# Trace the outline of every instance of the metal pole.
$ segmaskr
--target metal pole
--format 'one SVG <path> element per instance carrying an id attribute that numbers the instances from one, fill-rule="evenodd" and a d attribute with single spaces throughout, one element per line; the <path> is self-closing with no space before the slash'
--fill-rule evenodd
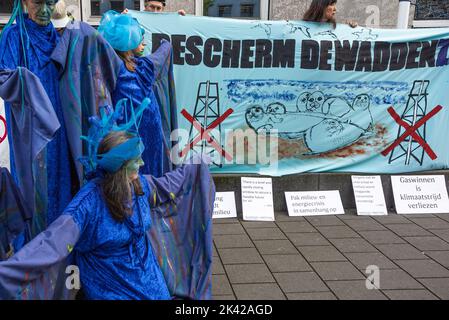
<path id="1" fill-rule="evenodd" d="M 413 114 L 412 127 L 416 125 L 417 119 L 417 115 L 419 104 L 419 102 L 423 93 L 423 91 L 425 83 L 426 82 L 422 81 L 420 87 L 418 95 L 415 100 L 415 106 L 414 104 Z M 412 150 L 413 137 L 411 135 L 409 136 L 408 147 L 406 157 L 406 165 L 409 165 L 411 156 Z"/>
<path id="2" fill-rule="evenodd" d="M 203 16 L 203 14 L 206 14 L 207 16 L 207 12 L 203 12 L 203 4 L 204 0 L 195 0 L 194 3 L 195 13 L 193 13 L 197 16 Z"/>
<path id="3" fill-rule="evenodd" d="M 260 0 L 260 20 L 269 20 L 269 16 L 270 4 L 269 0 Z"/>
<path id="4" fill-rule="evenodd" d="M 409 0 L 399 0 L 398 20 L 397 21 L 397 29 L 407 29 L 408 27 L 409 18 L 411 1 Z"/>
<path id="5" fill-rule="evenodd" d="M 203 135 L 206 130 L 205 130 L 208 126 L 208 113 L 209 105 L 210 85 L 210 80 L 208 80 L 206 84 L 206 90 L 205 107 L 204 116 L 203 120 L 204 124 L 203 128 L 201 130 L 201 138 L 203 139 Z M 201 153 L 205 153 L 203 151 L 206 146 L 206 140 L 203 140 L 202 141 Z"/>

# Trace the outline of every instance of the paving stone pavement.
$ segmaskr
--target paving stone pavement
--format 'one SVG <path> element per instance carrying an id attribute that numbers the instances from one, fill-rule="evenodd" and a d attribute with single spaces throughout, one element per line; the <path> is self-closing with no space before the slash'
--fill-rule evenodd
<path id="1" fill-rule="evenodd" d="M 390 212 L 388 216 L 357 216 L 353 211 L 344 215 L 312 217 L 290 217 L 284 212 L 275 213 L 275 222 L 262 222 L 244 221 L 238 218 L 228 219 L 214 219 L 213 231 L 214 235 L 212 289 L 214 300 L 388 300 L 449 300 L 449 214 L 427 215 L 399 215 Z M 379 267 L 379 282 L 372 281 L 368 284 L 372 289 L 367 289 L 367 278 L 373 273 L 366 268 Z"/>

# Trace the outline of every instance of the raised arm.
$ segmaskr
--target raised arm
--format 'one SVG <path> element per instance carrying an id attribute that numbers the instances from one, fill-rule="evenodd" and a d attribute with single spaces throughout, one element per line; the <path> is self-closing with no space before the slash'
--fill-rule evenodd
<path id="1" fill-rule="evenodd" d="M 62 263 L 64 263 L 79 238 L 79 228 L 71 216 L 63 215 L 56 220 L 43 232 L 38 235 L 7 261 L 0 262 L 0 299 L 51 299 L 56 285 L 54 278 Z M 48 296 L 40 296 L 41 291 L 46 291 Z"/>
<path id="2" fill-rule="evenodd" d="M 56 287 L 61 284 L 56 281 L 60 270 L 66 266 L 67 258 L 74 249 L 84 245 L 92 238 L 92 233 L 95 228 L 91 227 L 96 211 L 95 203 L 96 197 L 89 186 L 82 189 L 72 201 L 61 216 L 56 220 L 44 231 L 39 234 L 8 260 L 0 262 L 0 299 L 52 299 Z"/>
<path id="3" fill-rule="evenodd" d="M 150 60 L 153 66 L 154 77 L 157 81 L 160 77 L 168 72 L 162 72 L 168 70 L 171 62 L 172 47 L 170 43 L 166 39 L 162 39 L 157 49 L 151 54 L 145 57 Z"/>

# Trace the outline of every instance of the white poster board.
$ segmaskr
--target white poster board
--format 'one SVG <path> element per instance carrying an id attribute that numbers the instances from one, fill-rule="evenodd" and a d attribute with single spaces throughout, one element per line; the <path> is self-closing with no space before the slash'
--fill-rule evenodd
<path id="1" fill-rule="evenodd" d="M 371 215 L 375 216 L 380 215 L 387 215 L 388 213 L 386 206 L 382 184 L 380 176 L 351 176 L 356 206 L 358 215 Z"/>
<path id="2" fill-rule="evenodd" d="M 6 123 L 5 109 L 3 100 L 0 97 L 0 167 L 4 167 L 10 170 L 10 163 L 9 146 L 8 139 L 6 133 L 7 129 L 5 125 Z"/>
<path id="3" fill-rule="evenodd" d="M 230 218 L 236 218 L 237 214 L 235 200 L 235 196 L 234 192 L 217 192 L 215 196 L 213 215 L 213 219 Z"/>
<path id="4" fill-rule="evenodd" d="M 275 221 L 274 214 L 272 186 L 272 178 L 252 178 L 242 177 L 241 181 L 242 203 L 243 219 L 251 221 Z"/>
<path id="5" fill-rule="evenodd" d="M 345 214 L 340 195 L 339 190 L 334 190 L 332 191 L 316 191 L 312 192 L 308 191 L 304 192 L 285 192 L 286 201 L 288 210 L 289 216 L 311 216 L 334 215 Z"/>
<path id="6" fill-rule="evenodd" d="M 419 176 L 392 176 L 391 179 L 396 209 L 398 214 L 410 214 L 443 213 L 449 213 L 449 202 L 444 175 L 429 175 L 427 176 L 421 175 Z"/>

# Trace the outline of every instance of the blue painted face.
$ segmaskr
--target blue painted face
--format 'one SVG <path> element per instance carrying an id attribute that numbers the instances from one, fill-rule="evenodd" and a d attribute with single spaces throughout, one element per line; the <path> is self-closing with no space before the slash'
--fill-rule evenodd
<path id="1" fill-rule="evenodd" d="M 50 23 L 52 14 L 54 11 L 57 0 L 25 0 L 25 2 L 29 18 L 39 25 L 46 26 Z"/>
<path id="2" fill-rule="evenodd" d="M 127 175 L 129 176 L 132 181 L 138 177 L 139 168 L 144 165 L 144 162 L 142 158 L 140 157 L 129 161 L 125 168 L 126 168 Z"/>
<path id="3" fill-rule="evenodd" d="M 142 41 L 137 48 L 133 50 L 133 54 L 137 57 L 140 57 L 144 55 L 145 47 L 146 45 L 143 39 L 142 40 Z"/>

